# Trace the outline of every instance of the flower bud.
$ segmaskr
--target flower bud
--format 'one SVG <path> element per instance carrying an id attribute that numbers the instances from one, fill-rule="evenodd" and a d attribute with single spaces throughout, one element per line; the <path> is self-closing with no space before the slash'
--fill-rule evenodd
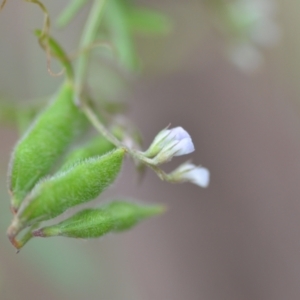
<path id="1" fill-rule="evenodd" d="M 143 153 L 147 158 L 152 158 L 153 164 L 158 165 L 166 162 L 172 159 L 173 156 L 179 156 L 183 155 L 188 154 L 194 151 L 194 146 L 191 138 L 187 131 L 186 131 L 181 127 L 177 127 L 172 129 L 164 129 L 157 135 L 147 151 Z"/>
<path id="2" fill-rule="evenodd" d="M 210 174 L 208 169 L 189 163 L 184 163 L 172 172 L 172 173 L 168 174 L 168 178 L 170 182 L 175 182 L 173 183 L 182 182 L 190 182 L 204 188 L 208 186 L 209 184 L 210 178 Z"/>
<path id="3" fill-rule="evenodd" d="M 61 236 L 77 238 L 96 238 L 104 235 L 110 232 L 117 232 L 129 229 L 142 220 L 162 213 L 166 210 L 162 205 L 152 205 L 150 206 L 140 205 L 133 203 L 116 201 L 97 209 L 86 209 L 63 221 L 58 224 L 39 229 L 33 232 L 33 236 L 44 237 Z"/>

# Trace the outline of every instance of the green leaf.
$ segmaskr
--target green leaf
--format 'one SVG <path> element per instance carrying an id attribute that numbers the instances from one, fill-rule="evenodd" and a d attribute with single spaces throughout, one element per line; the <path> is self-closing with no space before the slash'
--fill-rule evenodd
<path id="1" fill-rule="evenodd" d="M 139 205 L 134 203 L 126 202 L 116 201 L 97 209 L 86 209 L 78 213 L 64 221 L 60 222 L 59 224 L 46 227 L 39 229 L 33 232 L 33 236 L 45 237 L 60 236 L 79 238 L 96 238 L 111 232 L 119 232 L 129 229 L 143 220 L 150 217 L 161 214 L 165 211 L 165 207 L 160 205 Z"/>
<path id="2" fill-rule="evenodd" d="M 14 104 L 0 102 L 0 121 L 1 123 L 10 124 L 15 124 L 16 122 L 17 117 L 18 109 Z"/>
<path id="3" fill-rule="evenodd" d="M 121 65 L 130 70 L 136 70 L 138 65 L 138 60 L 134 45 L 129 26 L 128 21 L 127 13 L 128 11 L 125 4 L 124 4 L 123 0 L 111 0 L 107 3 L 107 7 L 105 13 L 105 21 L 109 32 L 110 32 L 113 45 L 115 46 Z"/>
<path id="4" fill-rule="evenodd" d="M 129 25 L 131 30 L 135 32 L 143 34 L 164 35 L 170 32 L 172 27 L 172 23 L 169 17 L 162 13 L 149 9 L 132 7 L 132 8 L 128 10 L 127 16 Z"/>
<path id="5" fill-rule="evenodd" d="M 18 103 L 13 101 L 10 99 L 6 99 L 4 100 L 0 99 L 0 122 L 4 124 L 12 126 L 17 127 L 21 134 L 25 132 L 43 106 L 43 103 L 48 100 L 49 97 L 42 97 L 44 98 L 34 99 L 27 102 Z"/>
<path id="6" fill-rule="evenodd" d="M 30 123 L 37 112 L 37 108 L 29 105 L 26 107 L 21 107 L 20 105 L 11 103 L 0 103 L 0 122 L 6 124 L 18 126 L 23 132 L 24 128 L 28 128 L 29 123 Z"/>
<path id="7" fill-rule="evenodd" d="M 62 28 L 63 27 L 67 26 L 72 20 L 75 16 L 85 4 L 86 4 L 87 0 L 70 0 L 68 5 L 67 6 L 60 14 L 56 22 L 58 27 Z"/>

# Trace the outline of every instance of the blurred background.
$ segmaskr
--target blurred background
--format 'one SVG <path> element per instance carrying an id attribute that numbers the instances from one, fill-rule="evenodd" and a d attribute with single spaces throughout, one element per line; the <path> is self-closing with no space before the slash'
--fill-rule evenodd
<path id="1" fill-rule="evenodd" d="M 194 163 L 203 165 L 211 170 L 211 184 L 206 190 L 190 184 L 174 185 L 162 182 L 151 171 L 147 172 L 142 184 L 138 184 L 132 162 L 128 159 L 115 186 L 90 205 L 95 206 L 109 199 L 124 196 L 147 202 L 165 203 L 170 210 L 163 216 L 148 220 L 128 232 L 88 241 L 58 238 L 33 240 L 17 255 L 7 239 L 5 232 L 10 222 L 9 199 L 6 188 L 6 175 L 10 154 L 18 138 L 18 131 L 10 125 L 1 125 L 0 132 L 1 213 L 0 222 L 0 299 L 7 300 L 43 299 L 164 300 L 254 300 L 295 300 L 300 298 L 300 183 L 300 112 L 299 108 L 300 88 L 300 25 L 299 18 L 300 2 L 255 0 L 257 12 L 262 21 L 254 26 L 249 38 L 244 41 L 245 31 L 240 36 L 228 29 L 226 13 L 213 5 L 216 1 L 162 1 L 138 1 L 169 14 L 173 21 L 173 30 L 169 36 L 138 40 L 138 47 L 143 63 L 143 73 L 137 78 L 130 81 L 131 88 L 124 96 L 130 105 L 129 116 L 143 134 L 146 147 L 158 131 L 170 124 L 183 127 L 191 133 L 196 149 L 191 157 Z M 26 104 L 31 98 L 40 98 L 54 93 L 61 82 L 62 77 L 52 77 L 47 73 L 45 54 L 39 47 L 31 30 L 41 27 L 43 17 L 38 7 L 22 1 L 10 0 L 0 15 L 0 96 L 3 101 L 14 101 Z M 66 30 L 60 31 L 53 29 L 52 33 L 68 51 L 76 49 L 81 28 L 88 11 L 86 7 Z M 65 1 L 57 0 L 43 1 L 54 20 Z M 178 158 L 171 163 L 170 170 L 185 160 Z"/>

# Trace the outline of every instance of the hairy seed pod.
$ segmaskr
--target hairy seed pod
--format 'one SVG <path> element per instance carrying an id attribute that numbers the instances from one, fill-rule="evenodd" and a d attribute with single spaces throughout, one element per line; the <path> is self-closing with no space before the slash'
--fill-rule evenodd
<path id="1" fill-rule="evenodd" d="M 66 170 L 73 166 L 76 163 L 81 160 L 89 158 L 95 156 L 100 156 L 114 149 L 115 147 L 113 144 L 103 137 L 101 137 L 97 136 L 97 137 L 91 140 L 90 142 L 83 146 L 79 148 L 74 150 L 67 156 L 65 161 L 63 165 L 60 169 L 61 171 Z"/>
<path id="2" fill-rule="evenodd" d="M 120 171 L 125 151 L 122 147 L 102 156 L 87 159 L 77 163 L 71 168 L 66 171 L 62 171 L 51 177 L 46 178 L 40 181 L 25 199 L 13 221 L 14 226 L 20 231 L 21 229 L 37 222 L 51 219 L 61 214 L 71 207 L 94 199 L 106 188 L 113 183 Z"/>
<path id="3" fill-rule="evenodd" d="M 37 118 L 16 146 L 12 155 L 8 177 L 9 177 L 9 188 L 12 195 L 12 207 L 13 211 L 17 212 L 21 203 L 27 194 L 41 178 L 48 174 L 50 170 L 56 161 L 64 152 L 78 134 L 84 130 L 88 123 L 85 116 L 73 102 L 73 98 L 74 92 L 71 83 L 66 82 L 62 87 L 57 95 L 51 103 Z"/>
<path id="4" fill-rule="evenodd" d="M 79 238 L 96 238 L 111 232 L 117 232 L 129 229 L 144 219 L 163 213 L 165 211 L 165 207 L 160 205 L 154 205 L 148 206 L 144 205 L 140 205 L 133 203 L 116 201 L 104 206 L 104 207 L 97 209 L 86 209 L 63 221 L 58 224 L 39 229 L 33 232 L 33 236 L 45 237 L 60 236 Z"/>

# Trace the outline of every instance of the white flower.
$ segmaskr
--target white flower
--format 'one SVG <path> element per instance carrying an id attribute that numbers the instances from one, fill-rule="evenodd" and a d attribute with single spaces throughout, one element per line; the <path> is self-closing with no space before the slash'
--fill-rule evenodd
<path id="1" fill-rule="evenodd" d="M 147 151 L 143 154 L 149 158 L 153 158 L 154 165 L 157 165 L 171 160 L 173 156 L 178 156 L 188 154 L 195 150 L 194 145 L 190 136 L 187 131 L 186 131 L 181 127 L 177 127 L 172 129 L 165 129 L 158 133 L 154 140 Z"/>
<path id="2" fill-rule="evenodd" d="M 199 186 L 204 188 L 208 186 L 209 184 L 210 178 L 210 174 L 209 170 L 203 167 L 197 166 L 188 162 L 183 164 L 173 171 L 172 173 L 168 174 L 169 180 L 172 182 L 185 182 L 187 181 L 195 184 Z"/>

